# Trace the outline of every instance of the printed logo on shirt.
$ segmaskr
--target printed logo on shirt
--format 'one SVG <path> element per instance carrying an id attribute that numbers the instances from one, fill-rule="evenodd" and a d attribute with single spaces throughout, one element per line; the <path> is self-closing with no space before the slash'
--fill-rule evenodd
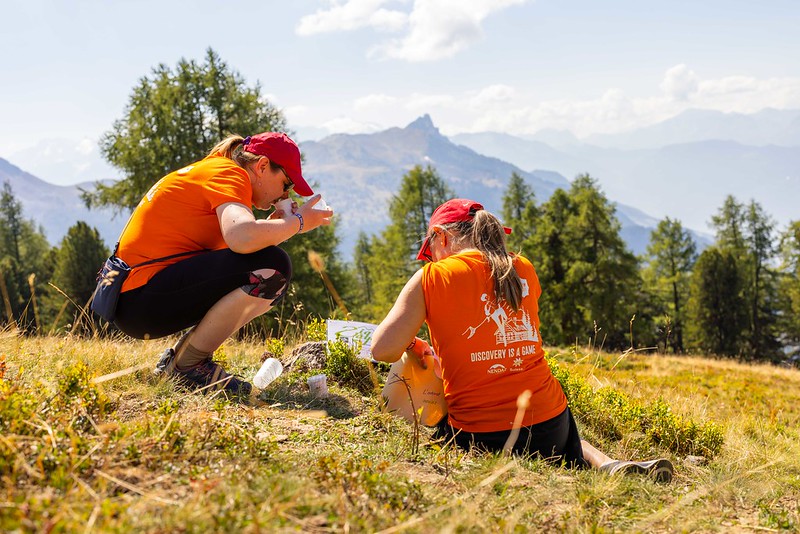
<path id="1" fill-rule="evenodd" d="M 539 342 L 538 333 L 531 321 L 530 316 L 525 309 L 521 309 L 516 312 L 509 313 L 504 304 L 490 300 L 488 293 L 483 293 L 480 298 L 484 308 L 485 317 L 477 326 L 469 326 L 462 334 L 467 336 L 470 340 L 483 325 L 492 321 L 496 325 L 495 336 L 496 345 L 508 346 L 508 344 L 522 341 Z M 523 279 L 523 294 L 527 295 L 529 290 L 527 280 Z"/>
<path id="2" fill-rule="evenodd" d="M 514 359 L 513 364 L 510 370 L 513 372 L 516 371 L 522 371 L 523 359 L 520 357 L 518 357 Z"/>
<path id="3" fill-rule="evenodd" d="M 149 202 L 151 202 L 156 192 L 164 180 L 164 178 L 162 178 L 151 187 L 145 196 L 142 200 L 143 203 L 145 199 Z"/>
<path id="4" fill-rule="evenodd" d="M 500 374 L 504 373 L 507 369 L 506 368 L 503 364 L 495 364 L 490 367 L 487 371 L 487 373 L 492 374 Z"/>

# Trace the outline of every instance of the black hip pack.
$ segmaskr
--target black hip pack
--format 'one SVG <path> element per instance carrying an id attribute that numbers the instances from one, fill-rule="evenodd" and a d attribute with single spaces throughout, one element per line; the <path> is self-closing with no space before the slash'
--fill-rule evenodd
<path id="1" fill-rule="evenodd" d="M 97 275 L 97 285 L 91 303 L 91 310 L 110 323 L 115 321 L 117 304 L 123 283 L 133 269 L 143 266 L 183 256 L 194 255 L 205 251 L 204 250 L 184 252 L 150 260 L 131 266 L 116 255 L 119 244 L 118 242 L 113 253 L 104 263 Z"/>

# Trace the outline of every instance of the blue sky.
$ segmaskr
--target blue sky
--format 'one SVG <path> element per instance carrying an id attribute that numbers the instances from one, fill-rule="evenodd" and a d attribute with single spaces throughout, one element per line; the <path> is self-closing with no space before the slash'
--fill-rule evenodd
<path id="1" fill-rule="evenodd" d="M 122 115 L 134 84 L 160 62 L 173 67 L 181 57 L 200 60 L 210 46 L 250 84 L 261 83 L 263 93 L 284 112 L 292 128 L 302 136 L 330 132 L 368 132 L 406 124 L 427 112 L 444 134 L 492 130 L 524 135 L 546 128 L 566 129 L 581 137 L 596 133 L 621 132 L 667 119 L 690 107 L 748 114 L 764 108 L 800 109 L 800 3 L 795 0 L 673 0 L 669 1 L 627 0 L 305 0 L 260 2 L 74 0 L 70 1 L 14 0 L 4 3 L 0 47 L 0 156 L 14 161 L 13 155 L 53 139 L 70 140 L 77 150 L 95 151 L 97 139 Z"/>

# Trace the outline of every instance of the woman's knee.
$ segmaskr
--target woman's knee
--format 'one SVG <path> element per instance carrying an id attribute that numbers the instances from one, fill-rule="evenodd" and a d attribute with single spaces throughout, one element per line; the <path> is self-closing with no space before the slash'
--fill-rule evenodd
<path id="1" fill-rule="evenodd" d="M 275 302 L 285 294 L 292 276 L 292 265 L 288 254 L 278 247 L 273 246 L 254 253 L 255 259 L 253 270 L 249 274 L 249 282 L 242 287 L 243 291 L 249 295 Z"/>
<path id="2" fill-rule="evenodd" d="M 291 260 L 288 254 L 282 249 L 276 246 L 271 246 L 253 253 L 256 258 L 256 262 L 257 267 L 252 270 L 255 272 L 266 269 L 270 269 L 276 271 L 281 274 L 286 281 L 287 285 L 291 281 L 293 272 Z"/>
<path id="3" fill-rule="evenodd" d="M 249 273 L 249 283 L 244 285 L 241 289 L 246 293 L 251 296 L 268 300 L 275 302 L 285 294 L 289 282 L 280 271 L 272 269 L 260 269 Z"/>

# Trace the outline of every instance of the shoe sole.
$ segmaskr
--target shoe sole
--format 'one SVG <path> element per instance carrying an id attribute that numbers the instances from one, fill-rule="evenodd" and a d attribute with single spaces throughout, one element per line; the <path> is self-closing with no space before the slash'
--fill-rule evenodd
<path id="1" fill-rule="evenodd" d="M 659 483 L 668 483 L 672 480 L 674 469 L 672 463 L 666 459 L 657 459 L 657 460 L 638 462 L 621 462 L 610 471 L 610 475 L 618 473 L 625 474 L 638 474 L 647 476 L 655 481 Z"/>

